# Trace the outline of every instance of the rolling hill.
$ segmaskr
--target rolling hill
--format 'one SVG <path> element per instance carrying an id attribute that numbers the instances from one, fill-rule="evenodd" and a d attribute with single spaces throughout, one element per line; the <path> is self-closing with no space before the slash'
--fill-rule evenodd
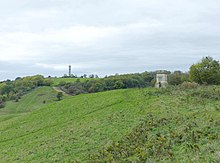
<path id="1" fill-rule="evenodd" d="M 48 87 L 44 86 L 46 87 L 41 87 L 37 88 L 24 96 L 18 101 L 20 102 L 10 101 L 6 103 L 6 107 L 0 110 L 0 113 L 5 113 L 3 112 L 10 113 L 19 113 L 32 111 L 37 109 L 45 105 L 56 101 L 57 90 L 56 92 L 52 87 Z"/>
<path id="2" fill-rule="evenodd" d="M 0 162 L 105 162 L 117 161 L 122 162 L 162 161 L 179 162 L 177 160 L 197 162 L 219 161 L 220 143 L 219 139 L 220 123 L 220 114 L 219 110 L 220 102 L 214 98 L 206 98 L 201 96 L 197 90 L 185 90 L 161 91 L 151 88 L 145 89 L 135 89 L 117 90 L 99 93 L 79 95 L 41 106 L 37 109 L 33 106 L 29 108 L 31 111 L 13 118 L 6 119 L 1 119 L 0 124 Z M 31 96 L 35 99 L 40 97 L 33 91 Z M 43 99 L 50 99 L 46 97 L 38 100 L 36 105 L 40 104 Z M 47 88 L 52 92 L 51 88 Z M 49 95 L 50 96 L 52 101 L 53 97 Z M 13 110 L 17 111 L 18 108 Z"/>
<path id="3" fill-rule="evenodd" d="M 27 94 L 22 97 L 18 102 L 12 101 L 8 101 L 7 100 L 6 105 L 4 108 L 0 109 L 0 121 L 7 120 L 14 117 L 20 116 L 44 106 L 57 101 L 56 94 L 57 96 L 57 92 L 54 88 L 45 86 L 44 87 L 40 87 L 33 90 Z M 64 97 L 62 98 L 67 98 L 67 97 L 64 93 Z"/>

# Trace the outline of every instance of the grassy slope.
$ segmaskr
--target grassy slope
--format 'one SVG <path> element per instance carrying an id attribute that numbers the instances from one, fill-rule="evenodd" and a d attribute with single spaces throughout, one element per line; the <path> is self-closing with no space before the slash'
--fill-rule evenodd
<path id="1" fill-rule="evenodd" d="M 76 96 L 70 99 L 55 103 L 35 111 L 23 117 L 19 117 L 8 121 L 2 122 L 0 129 L 1 133 L 0 140 L 0 150 L 2 150 L 0 156 L 1 160 L 11 161 L 17 158 L 24 161 L 37 160 L 41 159 L 43 161 L 50 160 L 61 159 L 72 160 L 78 158 L 88 159 L 88 154 L 90 151 L 97 151 L 104 145 L 111 142 L 111 140 L 117 140 L 127 133 L 129 129 L 135 126 L 138 122 L 137 120 L 147 111 L 144 109 L 136 109 L 135 105 L 141 103 L 142 107 L 149 102 L 147 100 L 145 104 L 144 98 L 139 98 L 140 95 L 138 90 L 121 90 L 119 91 L 114 91 L 95 94 L 84 95 Z"/>
<path id="2" fill-rule="evenodd" d="M 113 143 L 99 152 L 99 154 L 92 155 L 90 162 L 100 162 L 98 161 L 107 162 L 220 162 L 220 93 L 220 87 L 202 87 L 194 90 L 174 90 L 165 92 L 165 94 L 159 97 L 157 102 L 152 105 L 152 111 L 145 115 L 145 118 L 128 134 L 120 140 Z"/>
<path id="3" fill-rule="evenodd" d="M 56 100 L 56 97 L 57 91 L 50 87 L 40 87 L 32 91 L 26 95 L 22 97 L 19 101 L 20 102 L 10 101 L 6 103 L 6 107 L 0 110 L 0 113 L 6 112 L 11 113 L 18 113 L 32 111 Z M 47 102 L 44 105 L 43 101 Z"/>
<path id="4" fill-rule="evenodd" d="M 167 96 L 169 95 L 153 96 L 148 96 L 149 89 L 142 90 L 136 89 L 131 89 L 127 90 L 121 90 L 92 94 L 76 96 L 56 103 L 49 104 L 49 105 L 22 116 L 0 122 L 0 158 L 1 162 L 24 161 L 28 162 L 32 161 L 39 162 L 39 160 L 43 162 L 66 161 L 71 161 L 75 160 L 84 161 L 89 159 L 89 155 L 100 151 L 102 147 L 111 145 L 112 141 L 116 141 L 120 140 L 126 135 L 131 132 L 134 127 L 138 125 L 143 118 L 149 113 L 159 117 L 166 115 L 171 118 L 178 115 L 191 117 L 194 124 L 194 119 L 198 126 L 205 124 L 211 118 L 219 123 L 220 114 L 216 108 L 220 105 L 219 101 L 215 101 L 207 99 L 200 103 L 193 100 L 186 102 L 185 96 L 178 97 L 177 95 Z M 215 151 L 213 155 L 220 151 L 218 142 L 215 140 L 212 142 L 208 140 L 203 140 L 203 146 L 201 150 L 205 150 L 207 141 L 214 144 Z M 175 146 L 177 157 L 189 157 L 181 152 L 181 146 Z M 174 122 L 165 127 L 175 131 L 179 129 Z M 149 131 L 153 136 L 159 128 L 154 131 Z M 183 120 L 180 125 L 185 125 Z M 214 130 L 220 129 L 215 126 Z M 187 154 L 191 156 L 189 151 Z"/>
<path id="5" fill-rule="evenodd" d="M 6 102 L 6 104 L 5 108 L 1 109 L 0 110 L 0 121 L 8 120 L 9 119 L 15 117 L 20 116 L 26 113 L 37 109 L 43 106 L 47 105 L 51 103 L 56 102 L 56 99 L 57 91 L 56 91 L 51 87 L 40 87 L 32 91 L 26 95 L 22 97 L 19 101 L 20 102 L 10 101 Z M 45 103 L 42 102 L 45 101 Z M 64 98 L 66 98 L 65 96 Z"/>

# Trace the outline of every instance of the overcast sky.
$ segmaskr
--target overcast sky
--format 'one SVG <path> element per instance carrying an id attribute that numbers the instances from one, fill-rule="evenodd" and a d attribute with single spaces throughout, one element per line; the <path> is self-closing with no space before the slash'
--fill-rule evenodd
<path id="1" fill-rule="evenodd" d="M 4 0 L 0 0 L 0 80 L 13 79 L 19 76 L 24 76 L 38 74 L 57 76 L 61 76 L 68 73 L 68 65 L 71 64 L 73 73 L 77 75 L 94 73 L 100 75 L 120 73 L 127 73 L 149 71 L 160 69 L 188 71 L 191 64 L 195 63 L 205 56 L 212 56 L 215 60 L 220 60 L 220 0 L 109 0 Z"/>

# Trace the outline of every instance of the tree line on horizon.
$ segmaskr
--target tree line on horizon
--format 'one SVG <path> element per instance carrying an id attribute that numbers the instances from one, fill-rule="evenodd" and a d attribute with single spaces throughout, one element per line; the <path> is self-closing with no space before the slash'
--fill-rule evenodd
<path id="1" fill-rule="evenodd" d="M 62 81 L 59 83 L 59 87 L 64 91 L 69 94 L 74 95 L 85 93 L 92 93 L 118 89 L 136 88 L 153 87 L 155 84 L 155 76 L 157 72 L 146 72 L 141 73 L 127 74 L 120 75 L 118 74 L 110 76 L 107 76 L 98 80 L 92 80 L 80 81 L 79 77 L 75 82 L 69 83 Z M 168 81 L 169 85 L 175 86 L 180 85 L 184 83 L 190 83 L 194 82 L 199 84 L 208 85 L 220 85 L 220 66 L 219 61 L 215 60 L 211 57 L 204 57 L 202 60 L 195 64 L 190 67 L 189 72 L 174 71 L 174 72 L 167 71 L 168 77 Z M 43 86 L 52 86 L 53 82 L 50 77 L 45 78 L 41 75 L 32 76 L 21 78 L 17 78 L 13 81 L 8 80 L 0 83 L 0 108 L 4 107 L 6 101 L 13 100 L 18 101 L 23 95 L 32 90 L 38 87 Z M 99 77 L 94 75 L 90 75 L 89 78 Z M 84 78 L 88 76 L 86 75 L 81 77 Z"/>
<path id="2" fill-rule="evenodd" d="M 101 80 L 88 80 L 84 82 L 81 82 L 80 79 L 73 83 L 60 82 L 59 87 L 64 91 L 69 94 L 74 95 L 85 93 L 92 93 L 118 89 L 136 88 L 153 87 L 155 84 L 155 76 L 157 72 L 146 72 L 141 73 L 129 74 L 118 75 L 118 74 L 100 79 Z M 168 81 L 169 85 L 175 86 L 180 85 L 184 83 L 184 85 L 189 85 L 193 82 L 197 84 L 210 85 L 220 85 L 220 66 L 219 61 L 215 60 L 211 57 L 204 57 L 201 61 L 191 66 L 189 72 L 174 71 L 174 72 L 167 71 L 168 77 Z"/>

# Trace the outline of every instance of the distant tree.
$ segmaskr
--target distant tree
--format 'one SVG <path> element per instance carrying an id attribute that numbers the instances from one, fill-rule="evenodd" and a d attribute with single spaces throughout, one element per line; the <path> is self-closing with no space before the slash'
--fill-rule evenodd
<path id="1" fill-rule="evenodd" d="M 78 76 L 77 75 L 73 75 L 72 79 L 73 78 L 78 78 Z"/>
<path id="2" fill-rule="evenodd" d="M 141 77 L 143 78 L 143 83 L 144 81 L 145 85 L 150 86 L 154 86 L 155 82 L 156 81 L 153 81 L 153 84 L 151 83 L 153 79 L 154 80 L 155 74 L 151 72 L 152 73 L 148 72 L 144 72 L 144 74 L 143 72 Z"/>
<path id="3" fill-rule="evenodd" d="M 176 72 L 175 70 L 173 74 L 176 74 L 181 75 L 183 73 L 179 70 L 176 70 Z"/>
<path id="4" fill-rule="evenodd" d="M 95 76 L 96 75 L 93 74 L 89 75 L 89 78 L 94 78 Z"/>
<path id="5" fill-rule="evenodd" d="M 174 73 L 168 75 L 168 83 L 171 85 L 178 85 L 182 83 L 181 77 L 181 73 L 174 72 Z"/>
<path id="6" fill-rule="evenodd" d="M 51 86 L 53 83 L 53 79 L 52 81 L 49 77 L 48 79 L 44 79 L 43 85 L 46 86 Z"/>
<path id="7" fill-rule="evenodd" d="M 10 81 L 6 81 L 5 83 L 1 84 L 0 88 L 1 88 L 0 92 L 2 95 L 5 94 L 9 94 L 9 93 L 14 91 L 14 86 L 12 82 Z"/>
<path id="8" fill-rule="evenodd" d="M 71 94 L 72 95 L 76 95 L 84 93 L 86 93 L 86 91 L 84 91 L 84 88 L 81 84 L 81 83 L 76 84 L 78 83 L 75 83 L 71 84 L 71 86 L 67 88 L 67 93 Z"/>
<path id="9" fill-rule="evenodd" d="M 66 74 L 64 74 L 62 78 L 68 78 L 70 77 Z"/>
<path id="10" fill-rule="evenodd" d="M 189 76 L 190 75 L 186 72 L 187 73 L 184 73 L 180 71 L 175 71 L 172 73 L 168 74 L 168 83 L 171 85 L 179 85 L 183 83 L 184 82 L 188 82 L 190 81 Z"/>
<path id="11" fill-rule="evenodd" d="M 124 84 L 122 81 L 116 81 L 114 87 L 116 89 L 120 89 L 124 88 L 125 85 Z"/>
<path id="12" fill-rule="evenodd" d="M 32 81 L 35 85 L 34 84 L 35 87 L 39 86 L 43 86 L 44 84 L 44 77 L 41 75 L 37 75 L 30 77 L 30 81 Z"/>
<path id="13" fill-rule="evenodd" d="M 103 80 L 103 82 L 105 86 L 105 88 L 103 89 L 108 90 L 113 90 L 114 88 L 115 83 L 114 80 L 106 78 Z"/>
<path id="14" fill-rule="evenodd" d="M 94 83 L 89 89 L 89 91 L 90 93 L 95 92 L 100 92 L 104 90 L 104 86 L 103 83 L 99 82 L 94 82 Z"/>
<path id="15" fill-rule="evenodd" d="M 77 75 L 72 74 L 68 77 L 73 78 L 77 78 Z"/>
<path id="16" fill-rule="evenodd" d="M 215 60 L 211 57 L 206 57 L 201 60 L 202 61 L 195 64 L 190 67 L 190 76 L 191 80 L 200 84 L 220 84 L 220 66 L 219 61 Z"/>
<path id="17" fill-rule="evenodd" d="M 85 74 L 84 73 L 83 78 L 87 78 L 87 75 Z"/>
<path id="18" fill-rule="evenodd" d="M 59 84 L 59 86 L 65 86 L 66 84 L 66 82 L 64 81 L 60 81 Z"/>
<path id="19" fill-rule="evenodd" d="M 22 77 L 18 77 L 14 80 L 20 80 L 21 78 Z"/>
<path id="20" fill-rule="evenodd" d="M 62 92 L 58 92 L 57 94 L 57 98 L 60 102 L 61 98 L 62 100 L 63 94 Z"/>
<path id="21" fill-rule="evenodd" d="M 99 78 L 99 76 L 97 75 L 95 75 L 95 78 Z"/>

